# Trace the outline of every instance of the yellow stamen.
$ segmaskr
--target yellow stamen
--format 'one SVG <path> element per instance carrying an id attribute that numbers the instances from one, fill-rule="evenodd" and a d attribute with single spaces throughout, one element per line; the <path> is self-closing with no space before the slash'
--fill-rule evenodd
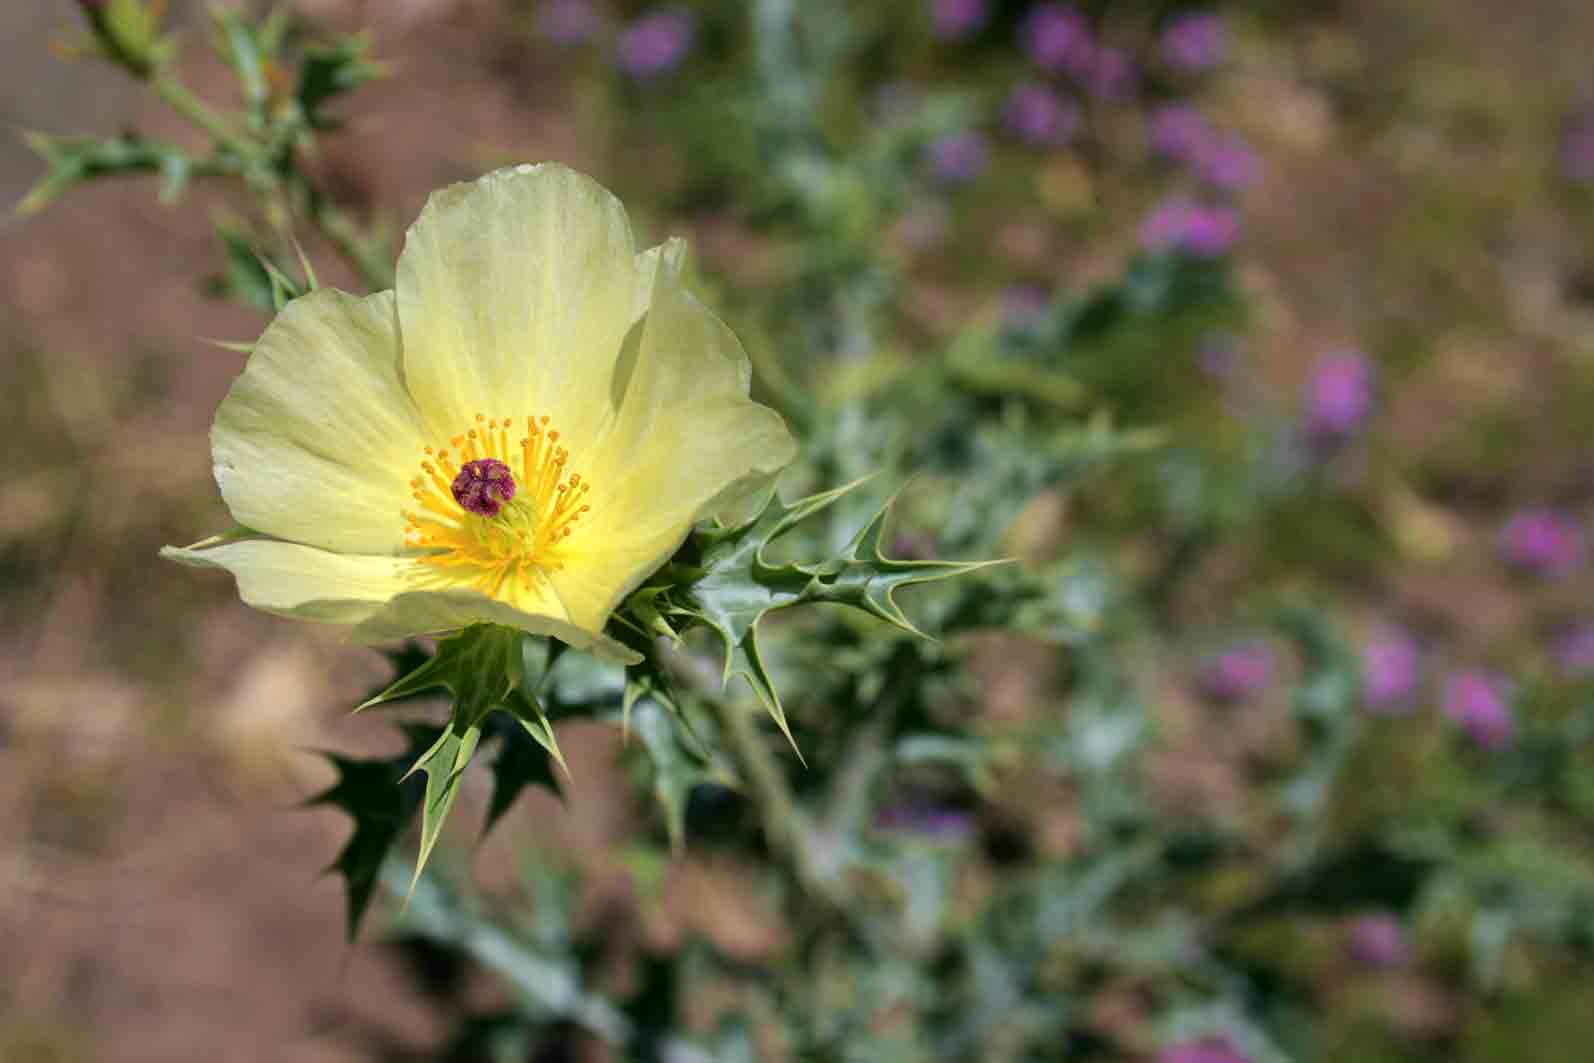
<path id="1" fill-rule="evenodd" d="M 460 462 L 451 459 L 449 447 L 424 447 L 420 475 L 409 481 L 418 509 L 403 512 L 405 544 L 425 551 L 418 559 L 446 583 L 474 587 L 488 596 L 512 601 L 564 566 L 563 545 L 589 510 L 590 483 L 577 472 L 565 473 L 571 458 L 547 416 L 526 416 L 524 436 L 512 437 L 513 417 L 490 418 L 478 412 L 471 427 L 447 440 Z M 492 517 L 464 509 L 453 493 L 452 484 L 466 463 L 487 458 L 506 464 L 514 481 L 514 494 Z"/>

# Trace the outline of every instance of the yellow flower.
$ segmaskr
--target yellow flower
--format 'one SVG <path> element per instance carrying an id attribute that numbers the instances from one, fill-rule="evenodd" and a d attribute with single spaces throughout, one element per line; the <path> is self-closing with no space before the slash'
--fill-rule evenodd
<path id="1" fill-rule="evenodd" d="M 625 659 L 635 657 L 601 632 L 615 606 L 676 550 L 696 520 L 776 473 L 794 457 L 795 444 L 777 413 L 748 399 L 751 367 L 734 334 L 682 286 L 684 244 L 677 239 L 638 254 L 622 204 L 596 182 L 556 164 L 510 168 L 435 193 L 407 236 L 394 290 L 361 299 L 325 288 L 295 300 L 268 327 L 217 413 L 211 438 L 216 478 L 225 502 L 248 537 L 221 537 L 161 553 L 172 560 L 231 570 L 246 604 L 274 613 L 352 625 L 368 641 L 455 630 L 477 621 L 504 624 Z"/>

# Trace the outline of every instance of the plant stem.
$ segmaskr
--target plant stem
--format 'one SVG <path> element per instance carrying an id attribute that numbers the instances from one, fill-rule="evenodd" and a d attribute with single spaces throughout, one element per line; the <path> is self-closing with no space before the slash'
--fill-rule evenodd
<path id="1" fill-rule="evenodd" d="M 260 152 L 260 145 L 236 132 L 224 118 L 169 74 L 161 72 L 154 76 L 152 83 L 156 94 L 181 115 L 210 135 L 216 142 L 241 159 L 254 160 Z"/>
<path id="2" fill-rule="evenodd" d="M 156 94 L 182 116 L 205 132 L 225 150 L 251 166 L 257 176 L 268 171 L 266 164 L 267 145 L 236 131 L 226 119 L 170 74 L 163 71 L 154 76 L 152 83 Z M 392 265 L 382 256 L 375 253 L 359 233 L 355 224 L 345 213 L 324 203 L 321 195 L 314 191 L 307 197 L 313 205 L 308 212 L 311 223 L 359 273 L 373 292 L 393 287 Z M 274 174 L 271 184 L 280 185 Z M 299 174 L 299 181 L 308 180 Z"/>
<path id="3" fill-rule="evenodd" d="M 748 795 L 760 815 L 768 846 L 790 869 L 803 893 L 815 898 L 851 929 L 860 933 L 865 929 L 855 923 L 849 899 L 838 878 L 822 868 L 812 847 L 810 827 L 792 795 L 775 757 L 756 725 L 754 716 L 719 698 L 707 698 L 749 790 Z"/>

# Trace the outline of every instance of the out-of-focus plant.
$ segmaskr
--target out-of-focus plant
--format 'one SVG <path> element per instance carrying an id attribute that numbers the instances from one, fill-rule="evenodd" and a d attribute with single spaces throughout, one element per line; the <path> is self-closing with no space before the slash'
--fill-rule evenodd
<path id="1" fill-rule="evenodd" d="M 1319 359 L 1297 413 L 1265 403 L 1245 385 L 1246 304 L 1229 262 L 1243 238 L 1243 191 L 1266 177 L 1261 158 L 1187 98 L 1230 54 L 1234 27 L 1217 13 L 1169 3 L 1126 14 L 1111 5 L 761 1 L 637 10 L 626 23 L 578 0 L 553 0 L 526 23 L 555 47 L 596 49 L 613 58 L 607 87 L 627 114 L 626 149 L 674 158 L 669 188 L 633 167 L 620 191 L 667 213 L 709 213 L 774 249 L 766 271 L 706 266 L 703 284 L 748 347 L 758 395 L 781 412 L 801 446 L 781 488 L 697 528 L 577 635 L 463 608 L 457 635 L 392 651 L 396 679 L 367 702 L 406 712 L 403 752 L 381 759 L 333 758 L 339 781 L 317 799 L 347 811 L 356 825 L 334 868 L 346 879 L 351 935 L 382 885 L 407 901 L 398 925 L 471 955 L 510 988 L 509 1008 L 461 1026 L 457 1057 L 519 1059 L 575 1030 L 636 1060 L 1010 1060 L 1158 1058 L 1170 1063 L 1364 1057 L 1316 1013 L 1319 972 L 1344 958 L 1367 978 L 1421 970 L 1459 999 L 1496 1001 L 1594 949 L 1594 856 L 1559 830 L 1594 820 L 1586 630 L 1573 626 L 1554 646 L 1555 671 L 1502 672 L 1384 617 L 1359 641 L 1323 568 L 1366 575 L 1392 537 L 1345 474 L 1376 425 L 1380 381 L 1368 356 L 1342 350 Z M 239 181 L 254 193 L 271 242 L 227 232 L 229 292 L 292 320 L 325 303 L 307 261 L 290 271 L 298 225 L 323 234 L 376 292 L 393 285 L 392 248 L 359 228 L 299 164 L 333 122 L 330 101 L 378 72 L 359 38 L 303 46 L 295 22 L 216 11 L 212 42 L 237 75 L 245 109 L 220 111 L 179 84 L 153 7 L 84 3 L 95 51 L 142 80 L 213 142 L 201 157 L 138 136 L 33 140 L 50 167 L 25 210 L 99 176 L 158 174 L 169 197 L 197 178 Z M 662 867 L 702 845 L 749 865 L 778 942 L 761 964 L 731 954 L 709 934 L 651 952 L 576 918 L 572 874 L 545 851 L 525 859 L 528 906 L 476 896 L 439 839 L 474 752 L 492 748 L 489 829 L 530 786 L 559 787 L 558 726 L 573 719 L 608 721 L 632 737 L 625 756 L 656 815 L 625 851 L 644 907 L 658 905 Z M 1036 267 L 969 280 L 987 302 L 927 324 L 909 312 L 917 280 L 963 266 L 969 219 L 1019 200 L 1038 224 L 1098 236 L 1091 183 L 1114 165 L 1137 181 L 1136 211 L 1113 216 L 1120 267 L 1085 285 Z M 1577 528 L 1542 507 L 1506 527 L 1500 548 L 1514 569 L 1550 581 L 1582 562 Z M 479 452 L 476 480 L 437 480 L 436 503 L 494 517 L 526 484 L 507 440 Z M 1264 547 L 1242 583 L 1211 583 L 1225 544 L 1240 537 Z M 1403 1041 L 1392 1058 L 1452 1058 L 1448 1041 Z M 482 260 L 510 253 L 490 230 L 526 219 L 483 215 Z M 604 978 L 603 956 L 627 948 L 631 977 Z M 642 333 L 607 353 L 634 372 Z M 442 688 L 453 706 L 441 722 L 418 704 Z M 1017 563 L 987 568 L 955 560 L 1011 556 Z M 1122 162 L 1125 127 L 1146 150 Z M 246 529 L 211 546 L 253 542 Z"/>

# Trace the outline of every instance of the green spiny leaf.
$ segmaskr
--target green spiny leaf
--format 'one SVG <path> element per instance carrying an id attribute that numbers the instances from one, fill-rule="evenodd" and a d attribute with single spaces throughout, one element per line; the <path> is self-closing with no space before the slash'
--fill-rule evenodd
<path id="1" fill-rule="evenodd" d="M 491 765 L 494 781 L 483 833 L 487 834 L 528 786 L 539 785 L 559 795 L 560 789 L 553 768 L 555 759 L 546 747 L 527 731 L 524 725 L 515 726 L 497 715 L 488 720 L 489 733 L 498 735 L 500 742 L 499 753 Z"/>
<path id="2" fill-rule="evenodd" d="M 525 633 L 499 625 L 477 624 L 439 642 L 436 654 L 354 710 L 358 711 L 432 690 L 445 689 L 452 695 L 452 710 L 448 724 L 433 746 L 416 759 L 408 775 L 420 770 L 428 777 L 422 809 L 422 835 L 415 874 L 418 879 L 456 800 L 464 771 L 482 738 L 483 722 L 495 710 L 504 710 L 514 716 L 526 733 L 564 767 L 550 724 L 533 697 L 523 689 L 526 671 Z"/>
<path id="3" fill-rule="evenodd" d="M 770 545 L 806 518 L 826 508 L 865 482 L 861 480 L 787 504 L 772 494 L 763 512 L 738 527 L 719 529 L 704 534 L 699 563 L 676 573 L 689 585 L 674 612 L 695 618 L 719 635 L 724 647 L 723 683 L 738 675 L 749 684 L 795 751 L 797 747 L 777 691 L 759 649 L 758 623 L 769 612 L 803 603 L 826 602 L 850 606 L 887 621 L 912 635 L 921 635 L 893 599 L 900 586 L 947 579 L 979 569 L 994 562 L 899 561 L 887 558 L 881 546 L 889 503 L 880 509 L 836 559 L 807 564 L 771 562 L 765 554 Z"/>
<path id="4" fill-rule="evenodd" d="M 336 127 L 336 121 L 324 113 L 326 105 L 336 98 L 384 74 L 383 66 L 368 60 L 369 39 L 362 35 L 344 39 L 329 47 L 312 47 L 307 50 L 301 63 L 295 97 L 305 125 L 319 132 Z"/>
<path id="5" fill-rule="evenodd" d="M 636 733 L 651 762 L 653 771 L 653 793 L 662 811 L 672 850 L 679 854 L 684 845 L 686 807 L 691 791 L 702 782 L 729 782 L 691 747 L 683 732 L 686 727 L 683 719 L 650 695 L 638 699 L 633 707 L 632 718 Z"/>
<path id="6" fill-rule="evenodd" d="M 338 782 L 306 802 L 310 805 L 328 805 L 344 810 L 354 821 L 354 831 L 328 870 L 338 872 L 344 879 L 347 907 L 346 932 L 350 941 L 354 939 L 370 902 L 382 863 L 408 827 L 420 805 L 420 788 L 401 784 L 409 764 L 422 751 L 434 745 L 441 733 L 434 727 L 413 725 L 404 727 L 407 742 L 406 751 L 389 758 L 356 759 L 330 753 L 324 754 L 338 772 Z"/>
<path id="7" fill-rule="evenodd" d="M 221 286 L 223 291 L 261 310 L 272 313 L 279 312 L 290 301 L 306 293 L 312 285 L 293 280 L 244 234 L 226 225 L 218 225 L 218 234 L 223 243 L 227 266 Z"/>
<path id="8" fill-rule="evenodd" d="M 568 767 L 559 749 L 551 723 L 539 703 L 522 689 L 517 689 L 511 692 L 500 707 L 519 722 L 524 732 L 558 763 L 559 767 L 568 775 Z"/>
<path id="9" fill-rule="evenodd" d="M 48 164 L 48 173 L 35 184 L 16 208 L 20 214 L 37 213 L 70 187 L 102 177 L 157 174 L 163 178 L 161 197 L 166 203 L 175 200 L 195 174 L 216 172 L 214 165 L 199 163 L 177 146 L 147 139 L 132 133 L 113 138 L 81 137 L 57 137 L 35 132 L 24 134 L 27 145 Z"/>
<path id="10" fill-rule="evenodd" d="M 524 633 L 498 625 L 476 624 L 439 641 L 436 654 L 381 692 L 359 705 L 355 712 L 412 696 L 429 690 L 446 689 L 453 695 L 456 705 L 463 705 L 467 715 L 478 717 L 504 702 L 511 692 L 519 688 L 525 676 Z"/>
<path id="11" fill-rule="evenodd" d="M 266 72 L 269 55 L 266 47 L 269 42 L 263 41 L 257 31 L 238 11 L 218 6 L 210 9 L 224 44 L 224 54 L 236 73 L 249 114 L 250 121 L 257 128 L 263 129 L 269 122 L 270 87 Z"/>
<path id="12" fill-rule="evenodd" d="M 419 770 L 426 775 L 425 795 L 422 805 L 422 826 L 420 844 L 411 891 L 425 866 L 458 795 L 464 772 L 481 738 L 481 723 L 462 714 L 457 710 L 436 742 L 419 757 L 405 775 L 405 780 Z"/>
<path id="13" fill-rule="evenodd" d="M 908 561 L 887 558 L 884 549 L 884 531 L 895 496 L 874 515 L 847 547 L 847 564 L 809 600 L 838 602 L 862 609 L 910 634 L 928 638 L 911 623 L 894 598 L 895 591 L 904 586 L 950 579 L 1008 561 L 953 562 L 930 560 Z"/>

